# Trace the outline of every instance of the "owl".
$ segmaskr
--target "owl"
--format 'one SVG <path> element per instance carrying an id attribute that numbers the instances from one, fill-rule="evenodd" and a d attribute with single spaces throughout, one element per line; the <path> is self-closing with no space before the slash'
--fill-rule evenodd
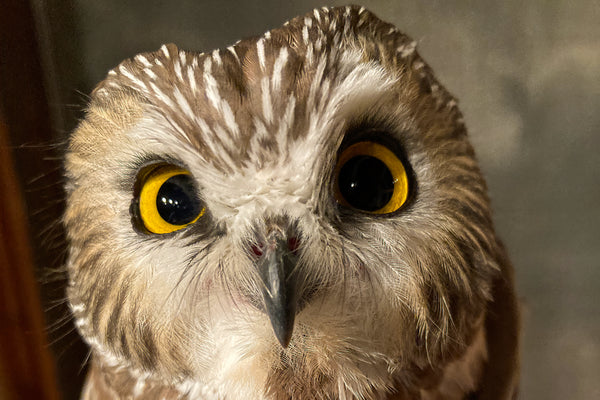
<path id="1" fill-rule="evenodd" d="M 258 36 L 209 53 L 188 52 L 169 44 L 120 63 L 93 91 L 87 113 L 71 137 L 65 159 L 67 203 L 64 219 L 69 241 L 67 293 L 77 329 L 91 348 L 90 366 L 81 398 L 198 399 L 514 399 L 518 382 L 518 311 L 511 265 L 493 227 L 486 187 L 456 102 L 416 52 L 416 42 L 361 7 L 319 8 Z"/>

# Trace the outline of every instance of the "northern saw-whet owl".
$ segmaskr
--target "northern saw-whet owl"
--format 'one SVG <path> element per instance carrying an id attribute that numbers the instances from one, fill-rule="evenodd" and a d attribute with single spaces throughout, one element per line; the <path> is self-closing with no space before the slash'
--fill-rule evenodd
<path id="1" fill-rule="evenodd" d="M 171 44 L 122 62 L 93 92 L 86 116 L 71 137 L 66 157 L 67 207 L 64 219 L 70 244 L 67 266 L 70 278 L 68 294 L 77 329 L 92 349 L 90 367 L 82 398 L 203 399 L 508 399 L 516 397 L 518 366 L 518 321 L 511 266 L 494 230 L 485 186 L 457 104 L 415 51 L 416 43 L 363 8 L 353 6 L 315 10 L 264 34 L 209 53 L 187 52 Z"/>

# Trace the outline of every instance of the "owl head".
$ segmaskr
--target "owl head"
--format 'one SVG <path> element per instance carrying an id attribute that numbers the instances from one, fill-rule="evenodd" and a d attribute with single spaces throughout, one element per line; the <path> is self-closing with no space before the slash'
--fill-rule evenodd
<path id="1" fill-rule="evenodd" d="M 456 101 L 435 79 L 431 70 L 417 54 L 415 42 L 361 7 L 321 8 L 269 32 L 208 53 L 184 51 L 171 44 L 122 62 L 94 91 L 85 117 L 71 137 L 66 160 L 68 204 L 64 220 L 70 241 L 68 294 L 78 329 L 101 362 L 153 375 L 180 387 L 208 387 L 223 398 L 251 398 L 258 395 L 279 398 L 345 398 L 377 398 L 402 386 L 408 393 L 463 353 L 481 326 L 493 279 L 499 274 L 502 252 L 495 235 L 485 186 Z"/>

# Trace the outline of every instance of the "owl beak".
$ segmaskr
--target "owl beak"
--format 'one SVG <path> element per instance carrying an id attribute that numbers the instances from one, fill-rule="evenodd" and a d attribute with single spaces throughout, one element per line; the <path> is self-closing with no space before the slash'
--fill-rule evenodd
<path id="1" fill-rule="evenodd" d="M 286 349 L 291 338 L 293 330 L 297 304 L 295 280 L 291 277 L 297 262 L 297 258 L 292 247 L 283 235 L 274 233 L 267 238 L 267 242 L 261 251 L 257 264 L 259 273 L 263 283 L 262 290 L 266 311 L 270 319 L 275 335 L 282 346 Z"/>

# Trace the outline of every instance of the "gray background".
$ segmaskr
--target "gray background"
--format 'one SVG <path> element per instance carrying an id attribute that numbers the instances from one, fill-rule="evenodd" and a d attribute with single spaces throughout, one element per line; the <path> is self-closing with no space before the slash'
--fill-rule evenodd
<path id="1" fill-rule="evenodd" d="M 597 293 L 600 286 L 600 176 L 600 2 L 593 0 L 570 1 L 379 1 L 362 1 L 366 7 L 419 41 L 419 51 L 437 73 L 439 79 L 460 101 L 492 197 L 496 223 L 516 267 L 517 285 L 523 304 L 522 399 L 600 399 L 600 304 Z M 118 62 L 139 52 L 157 49 L 162 43 L 173 42 L 188 50 L 206 50 L 226 46 L 245 36 L 257 35 L 323 3 L 312 1 L 282 2 L 188 1 L 35 1 L 43 43 L 53 49 L 47 60 L 55 76 L 48 82 L 57 129 L 64 133 L 73 128 L 87 94 Z M 61 357 L 69 357 L 67 348 Z M 328 5 L 346 4 L 335 1 Z"/>

